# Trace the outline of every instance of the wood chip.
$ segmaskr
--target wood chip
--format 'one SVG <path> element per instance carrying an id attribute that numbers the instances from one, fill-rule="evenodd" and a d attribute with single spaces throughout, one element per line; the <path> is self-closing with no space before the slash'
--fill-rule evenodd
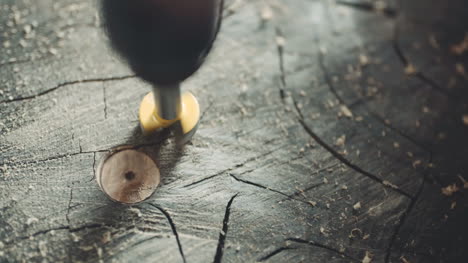
<path id="1" fill-rule="evenodd" d="M 456 206 L 456 201 L 453 201 L 451 204 L 450 209 L 453 210 Z"/>
<path id="2" fill-rule="evenodd" d="M 349 108 L 345 105 L 341 105 L 340 108 L 341 112 L 345 117 L 352 118 L 353 116 L 353 115 Z"/>
<path id="3" fill-rule="evenodd" d="M 440 46 L 435 36 L 434 35 L 430 35 L 429 38 L 429 42 L 431 46 L 435 49 L 440 49 Z"/>
<path id="4" fill-rule="evenodd" d="M 413 75 L 417 73 L 417 71 L 413 64 L 409 63 L 405 68 L 404 70 L 405 74 L 409 75 Z"/>
<path id="5" fill-rule="evenodd" d="M 111 242 L 111 234 L 110 232 L 106 232 L 103 234 L 102 241 L 101 239 L 102 243 L 104 243 L 105 244 L 109 242 L 110 240 Z"/>
<path id="6" fill-rule="evenodd" d="M 353 207 L 354 210 L 358 210 L 361 209 L 361 203 L 359 202 L 357 202 Z"/>
<path id="7" fill-rule="evenodd" d="M 403 256 L 401 256 L 400 259 L 402 263 L 411 263 Z"/>
<path id="8" fill-rule="evenodd" d="M 272 19 L 274 15 L 273 11 L 272 10 L 269 6 L 266 6 L 262 8 L 261 13 L 261 19 L 264 21 L 268 21 Z"/>
<path id="9" fill-rule="evenodd" d="M 395 185 L 388 181 L 384 180 L 382 183 L 383 185 L 388 186 L 394 189 L 399 189 L 399 187 Z"/>
<path id="10" fill-rule="evenodd" d="M 336 146 L 340 147 L 345 145 L 346 139 L 346 135 L 343 135 L 338 138 L 337 139 L 335 143 L 335 147 Z"/>
<path id="11" fill-rule="evenodd" d="M 285 38 L 281 36 L 277 36 L 276 38 L 276 42 L 277 46 L 282 47 L 284 47 L 286 42 Z"/>
<path id="12" fill-rule="evenodd" d="M 367 56 L 363 54 L 362 53 L 359 57 L 359 61 L 361 66 L 365 66 L 369 64 L 369 60 Z"/>
<path id="13" fill-rule="evenodd" d="M 362 263 L 371 263 L 372 261 L 373 256 L 370 252 L 366 251 L 364 258 L 362 259 Z"/>
<path id="14" fill-rule="evenodd" d="M 455 193 L 459 191 L 459 187 L 455 184 L 451 184 L 453 185 L 448 185 L 448 186 L 441 189 L 442 193 L 443 194 L 447 196 L 451 196 Z"/>
<path id="15" fill-rule="evenodd" d="M 457 63 L 455 66 L 456 72 L 459 74 L 464 76 L 466 72 L 465 69 L 464 65 L 460 63 Z"/>
<path id="16" fill-rule="evenodd" d="M 325 228 L 324 227 L 320 227 L 320 233 L 324 235 L 326 235 Z"/>
<path id="17" fill-rule="evenodd" d="M 467 51 L 468 51 L 468 33 L 466 33 L 464 38 L 461 42 L 457 44 L 452 46 L 451 48 L 451 52 L 457 55 L 461 55 Z"/>
<path id="18" fill-rule="evenodd" d="M 463 124 L 467 126 L 468 126 L 468 114 L 464 114 L 462 117 Z"/>
<path id="19" fill-rule="evenodd" d="M 463 188 L 466 189 L 468 189 L 468 183 L 463 177 L 459 175 L 460 176 L 458 176 L 460 180 L 461 180 L 463 184 Z"/>
<path id="20" fill-rule="evenodd" d="M 308 203 L 314 207 L 317 205 L 317 202 L 313 201 L 308 201 Z"/>
<path id="21" fill-rule="evenodd" d="M 415 168 L 415 169 L 422 164 L 422 161 L 420 160 L 415 160 L 412 164 L 413 168 Z"/>

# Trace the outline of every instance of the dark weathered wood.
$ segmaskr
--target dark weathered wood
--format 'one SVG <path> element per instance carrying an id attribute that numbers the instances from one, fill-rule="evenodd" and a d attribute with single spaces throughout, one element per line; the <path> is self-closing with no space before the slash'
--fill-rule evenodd
<path id="1" fill-rule="evenodd" d="M 169 133 L 144 138 L 139 131 L 137 113 L 140 100 L 150 90 L 110 50 L 99 20 L 96 1 L 7 0 L 0 3 L 0 113 L 0 262 L 82 261 L 126 262 L 138 260 L 144 262 L 361 262 L 368 253 L 374 262 L 464 262 L 466 257 L 468 201 L 461 177 L 467 179 L 467 126 L 461 118 L 468 113 L 466 102 L 466 75 L 456 71 L 456 63 L 467 66 L 467 53 L 456 55 L 450 52 L 452 46 L 461 42 L 468 28 L 463 18 L 466 5 L 463 0 L 387 1 L 382 13 L 369 2 L 296 0 L 248 1 L 237 0 L 227 1 L 223 26 L 214 50 L 201 70 L 183 85 L 200 99 L 203 115 L 196 137 L 183 149 L 177 150 Z M 134 206 L 119 205 L 108 200 L 95 182 L 94 174 L 99 162 L 110 149 L 127 143 L 155 157 L 161 172 L 161 186 L 148 201 Z M 460 191 L 450 196 L 442 195 L 441 188 L 456 183 Z"/>

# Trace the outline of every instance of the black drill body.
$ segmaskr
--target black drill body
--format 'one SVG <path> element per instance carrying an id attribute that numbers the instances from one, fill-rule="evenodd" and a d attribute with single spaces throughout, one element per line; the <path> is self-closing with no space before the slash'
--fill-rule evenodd
<path id="1" fill-rule="evenodd" d="M 210 50 L 220 28 L 223 5 L 223 0 L 102 0 L 102 10 L 108 34 L 114 48 L 126 59 L 133 70 L 138 76 L 156 86 L 167 87 L 181 82 L 193 74 L 200 67 Z"/>

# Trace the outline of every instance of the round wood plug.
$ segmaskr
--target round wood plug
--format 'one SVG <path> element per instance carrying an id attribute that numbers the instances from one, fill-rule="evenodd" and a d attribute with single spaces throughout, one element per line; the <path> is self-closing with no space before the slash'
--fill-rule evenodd
<path id="1" fill-rule="evenodd" d="M 120 203 L 133 204 L 146 200 L 153 194 L 160 182 L 160 172 L 155 162 L 145 153 L 131 149 L 125 149 L 109 154 L 103 158 L 98 168 L 96 178 L 97 182 L 104 193 L 111 199 Z"/>

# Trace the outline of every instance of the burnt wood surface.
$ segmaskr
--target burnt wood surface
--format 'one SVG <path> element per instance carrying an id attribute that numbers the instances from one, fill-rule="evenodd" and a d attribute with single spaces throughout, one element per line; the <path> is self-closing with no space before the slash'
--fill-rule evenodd
<path id="1" fill-rule="evenodd" d="M 139 131 L 137 112 L 140 101 L 149 90 L 109 48 L 95 0 L 1 0 L 0 10 L 0 262 L 393 262 L 466 262 L 468 255 L 468 173 L 468 113 L 467 102 L 468 44 L 466 40 L 468 7 L 465 0 L 426 0 L 365 2 L 357 0 L 232 0 L 226 2 L 223 25 L 214 49 L 200 71 L 182 85 L 198 97 L 203 115 L 196 136 L 182 150 L 176 149 L 171 134 L 163 133 L 144 138 Z M 161 171 L 161 186 L 148 201 L 133 206 L 119 205 L 108 200 L 93 178 L 101 157 L 118 145 L 129 145 L 156 158 Z"/>

